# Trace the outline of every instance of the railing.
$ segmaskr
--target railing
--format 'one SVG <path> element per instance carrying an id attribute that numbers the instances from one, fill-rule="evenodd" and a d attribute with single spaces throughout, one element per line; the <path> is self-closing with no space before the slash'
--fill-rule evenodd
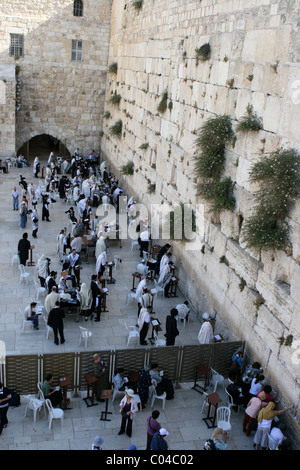
<path id="1" fill-rule="evenodd" d="M 87 385 L 84 376 L 93 370 L 93 354 L 99 353 L 108 367 L 110 381 L 115 370 L 119 367 L 123 367 L 126 374 L 142 369 L 146 365 L 157 361 L 160 369 L 164 370 L 164 375 L 177 384 L 181 382 L 194 382 L 196 366 L 200 364 L 211 367 L 227 378 L 233 353 L 239 348 L 245 346 L 244 342 L 224 342 L 206 345 L 167 346 L 169 347 L 137 349 L 132 348 L 104 351 L 91 351 L 55 354 L 31 355 L 24 355 L 20 356 L 14 355 L 6 356 L 5 360 L 0 369 L 0 378 L 6 387 L 15 391 L 21 395 L 37 393 L 37 382 L 42 381 L 47 374 L 51 373 L 58 382 L 60 377 L 68 376 L 72 379 L 69 389 L 76 393 L 81 390 L 87 390 Z"/>

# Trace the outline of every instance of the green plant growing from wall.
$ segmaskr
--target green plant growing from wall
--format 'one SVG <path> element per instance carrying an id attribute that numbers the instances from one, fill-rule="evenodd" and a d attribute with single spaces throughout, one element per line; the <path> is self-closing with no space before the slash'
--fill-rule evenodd
<path id="1" fill-rule="evenodd" d="M 195 174 L 199 181 L 197 188 L 197 195 L 210 203 L 212 207 L 210 210 L 220 212 L 227 209 L 232 210 L 235 205 L 235 199 L 233 195 L 234 184 L 229 176 L 222 179 L 222 175 L 225 165 L 225 148 L 226 144 L 232 141 L 234 137 L 231 118 L 227 115 L 223 115 L 207 120 L 201 128 L 195 143 L 200 152 L 194 159 L 194 166 Z"/>
<path id="2" fill-rule="evenodd" d="M 110 131 L 111 135 L 119 137 L 122 133 L 122 129 L 123 125 L 122 120 L 119 120 L 115 122 L 115 124 L 110 127 Z"/>
<path id="3" fill-rule="evenodd" d="M 263 128 L 262 124 L 262 120 L 253 112 L 253 106 L 252 106 L 248 104 L 247 109 L 246 107 L 246 112 L 242 118 L 240 120 L 236 128 L 236 131 L 258 131 L 262 129 Z"/>
<path id="4" fill-rule="evenodd" d="M 258 308 L 265 303 L 265 299 L 264 298 L 260 293 L 254 302 L 255 307 Z"/>
<path id="5" fill-rule="evenodd" d="M 168 93 L 169 92 L 165 91 L 162 96 L 161 100 L 157 108 L 157 110 L 158 112 L 163 114 L 167 109 L 168 103 Z"/>
<path id="6" fill-rule="evenodd" d="M 118 95 L 116 91 L 112 94 L 112 95 L 109 100 L 113 105 L 119 105 L 119 104 L 121 100 L 121 96 L 119 93 Z"/>
<path id="7" fill-rule="evenodd" d="M 154 183 L 149 183 L 147 189 L 147 193 L 150 194 L 154 194 L 156 191 L 156 184 Z"/>
<path id="8" fill-rule="evenodd" d="M 111 113 L 108 111 L 107 110 L 104 114 L 104 118 L 107 119 L 109 119 L 111 117 Z"/>
<path id="9" fill-rule="evenodd" d="M 140 10 L 142 8 L 143 4 L 143 0 L 136 0 L 138 1 L 133 1 L 133 6 L 136 10 Z"/>
<path id="10" fill-rule="evenodd" d="M 140 149 L 144 150 L 148 149 L 149 145 L 149 143 L 147 142 L 144 143 L 139 146 Z"/>
<path id="11" fill-rule="evenodd" d="M 299 195 L 300 179 L 300 155 L 296 150 L 292 149 L 283 150 L 281 149 L 271 153 L 269 156 L 262 161 L 254 164 L 250 173 L 250 182 L 259 183 L 260 188 L 255 194 L 254 214 L 246 220 L 243 227 L 242 238 L 248 248 L 259 250 L 286 250 L 290 245 L 290 237 L 291 229 L 286 219 L 290 211 L 294 206 Z"/>
<path id="12" fill-rule="evenodd" d="M 134 171 L 134 163 L 131 161 L 121 167 L 121 174 L 125 176 L 133 175 Z"/>
<path id="13" fill-rule="evenodd" d="M 112 63 L 110 64 L 108 69 L 109 73 L 113 74 L 117 74 L 118 69 L 118 65 L 117 62 Z"/>
<path id="14" fill-rule="evenodd" d="M 204 44 L 200 47 L 195 49 L 196 55 L 196 66 L 198 66 L 199 62 L 199 61 L 204 62 L 209 60 L 211 56 L 211 47 L 209 43 L 205 43 L 207 44 Z"/>

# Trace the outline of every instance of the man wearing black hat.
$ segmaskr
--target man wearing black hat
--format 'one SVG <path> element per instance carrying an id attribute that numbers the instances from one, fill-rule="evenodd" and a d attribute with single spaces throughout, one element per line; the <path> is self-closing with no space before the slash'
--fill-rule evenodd
<path id="1" fill-rule="evenodd" d="M 54 287 L 58 288 L 56 281 L 57 276 L 57 272 L 53 271 L 51 271 L 49 280 L 48 281 L 48 293 L 49 295 L 52 291 L 53 286 Z"/>
<path id="2" fill-rule="evenodd" d="M 59 344 L 58 335 L 59 332 L 61 343 L 62 345 L 65 341 L 64 335 L 64 331 L 63 319 L 65 316 L 64 311 L 60 306 L 60 302 L 56 300 L 54 308 L 50 310 L 48 318 L 48 326 L 52 327 L 53 328 L 54 338 L 54 342 L 57 346 Z"/>

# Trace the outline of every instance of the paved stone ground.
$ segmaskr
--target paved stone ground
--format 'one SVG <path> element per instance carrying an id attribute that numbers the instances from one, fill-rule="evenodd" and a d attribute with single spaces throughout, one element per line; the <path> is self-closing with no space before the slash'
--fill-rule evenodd
<path id="1" fill-rule="evenodd" d="M 31 239 L 31 220 L 24 231 L 20 229 L 18 212 L 12 210 L 11 192 L 14 186 L 18 186 L 20 173 L 36 186 L 37 181 L 33 176 L 32 167 L 20 169 L 11 168 L 7 175 L 0 175 L 0 197 L 1 203 L 0 234 L 2 242 L 0 248 L 1 278 L 0 338 L 5 344 L 7 354 L 38 354 L 84 350 L 84 345 L 78 347 L 79 337 L 78 324 L 71 318 L 65 319 L 65 344 L 57 346 L 53 343 L 52 336 L 47 340 L 45 336 L 45 326 L 41 322 L 39 331 L 30 330 L 21 331 L 23 314 L 19 312 L 37 296 L 33 284 L 19 284 L 19 272 L 16 264 L 12 265 L 10 250 L 16 251 L 18 241 L 26 229 L 31 243 L 35 245 L 34 260 L 43 253 L 51 259 L 51 268 L 60 272 L 61 266 L 57 254 L 56 238 L 61 229 L 68 224 L 66 212 L 69 206 L 57 197 L 57 202 L 50 210 L 50 223 L 41 221 L 41 204 L 38 208 L 40 218 L 38 240 Z M 9 426 L 4 430 L 0 439 L 0 450 L 30 449 L 37 450 L 55 449 L 82 450 L 90 449 L 94 436 L 101 435 L 105 441 L 103 448 L 107 450 L 127 449 L 130 444 L 134 442 L 138 449 L 144 449 L 146 442 L 146 419 L 151 411 L 150 405 L 135 417 L 132 438 L 118 435 L 120 423 L 119 398 L 108 406 L 112 413 L 110 422 L 99 421 L 104 404 L 88 408 L 82 397 L 71 397 L 71 410 L 66 410 L 63 429 L 59 422 L 54 422 L 52 430 L 48 430 L 48 421 L 42 414 L 34 424 L 31 413 L 24 417 L 25 405 L 8 411 Z M 124 327 L 124 319 L 130 324 L 136 324 L 137 308 L 135 302 L 126 307 L 126 287 L 130 289 L 132 285 L 131 273 L 135 271 L 140 258 L 137 247 L 130 251 L 130 241 L 123 241 L 121 250 L 117 242 L 110 243 L 108 250 L 108 259 L 112 261 L 115 254 L 122 255 L 122 268 L 113 272 L 116 283 L 109 286 L 108 305 L 109 312 L 102 314 L 100 323 L 81 320 L 80 324 L 91 329 L 93 333 L 93 343 L 87 347 L 92 351 L 126 347 L 127 333 Z M 211 434 L 204 421 L 205 414 L 200 414 L 204 396 L 191 389 L 193 384 L 181 384 L 180 388 L 176 390 L 175 399 L 167 403 L 164 411 L 159 400 L 154 407 L 161 411 L 159 420 L 170 432 L 168 439 L 170 450 L 193 450 L 202 449 L 205 441 Z M 232 429 L 229 449 L 252 449 L 252 438 L 246 438 L 241 430 L 241 424 L 243 412 L 239 414 L 232 412 Z M 197 337 L 201 324 L 194 312 L 185 328 L 179 321 L 180 336 L 176 338 L 176 345 L 191 344 L 198 344 Z M 166 316 L 172 307 L 185 300 L 179 292 L 179 297 L 166 299 L 159 296 L 154 304 L 156 315 L 164 325 Z M 91 259 L 89 264 L 83 263 L 81 274 L 81 282 L 90 282 L 91 275 L 95 270 L 95 259 Z M 26 270 L 36 277 L 35 267 L 27 267 Z M 226 403 L 223 389 L 217 390 Z"/>

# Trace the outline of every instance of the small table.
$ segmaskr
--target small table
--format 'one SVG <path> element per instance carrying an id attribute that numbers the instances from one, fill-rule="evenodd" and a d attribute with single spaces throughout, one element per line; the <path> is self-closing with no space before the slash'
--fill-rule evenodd
<path id="1" fill-rule="evenodd" d="M 216 420 L 216 416 L 218 405 L 222 400 L 219 396 L 217 392 L 207 395 L 207 399 L 209 404 L 208 409 L 207 417 L 202 419 L 205 421 L 205 422 L 208 428 L 212 428 L 216 427 L 215 420 Z M 214 412 L 213 417 L 210 417 L 210 414 L 211 406 L 214 406 Z"/>
<path id="2" fill-rule="evenodd" d="M 101 399 L 104 399 L 106 403 L 105 406 L 105 411 L 102 411 L 100 420 L 103 421 L 112 421 L 109 419 L 107 419 L 107 415 L 112 413 L 108 411 L 108 399 L 111 398 L 112 394 L 112 390 L 103 390 L 101 394 Z"/>
<path id="3" fill-rule="evenodd" d="M 136 291 L 135 286 L 135 280 L 136 278 L 140 280 L 139 281 L 141 280 L 142 276 L 142 274 L 137 272 L 133 272 L 135 273 L 132 273 L 133 281 L 133 283 L 131 291 L 134 292 Z"/>
<path id="4" fill-rule="evenodd" d="M 179 280 L 176 276 L 173 275 L 171 279 L 170 288 L 170 296 L 175 297 L 177 297 L 177 287 Z"/>
<path id="5" fill-rule="evenodd" d="M 67 393 L 67 389 L 68 385 L 71 385 L 71 380 L 69 376 L 65 376 L 61 378 L 60 379 L 60 386 L 63 390 L 63 410 L 72 409 L 67 407 L 68 402 Z"/>
<path id="6" fill-rule="evenodd" d="M 94 403 L 95 395 L 95 383 L 99 380 L 95 375 L 93 372 L 87 373 L 84 377 L 88 384 L 88 388 L 87 397 L 83 399 L 86 403 L 88 408 L 89 407 L 98 405 L 98 403 Z M 89 395 L 90 389 L 90 385 L 92 388 L 92 395 L 90 398 L 90 393 Z"/>
<path id="7" fill-rule="evenodd" d="M 154 330 L 157 333 L 162 330 L 160 326 L 161 323 L 160 322 L 158 319 L 151 317 L 150 318 L 150 322 L 152 326 L 152 336 L 148 338 L 151 344 L 153 345 L 155 341 L 154 336 Z M 153 324 L 153 322 L 157 323 L 159 324 Z"/>
<path id="8" fill-rule="evenodd" d="M 112 272 L 113 266 L 116 264 L 113 262 L 109 262 L 105 265 L 109 268 L 109 273 L 107 282 L 108 284 L 112 284 L 116 282 L 114 278 L 112 276 Z"/>
<path id="9" fill-rule="evenodd" d="M 35 262 L 33 262 L 33 250 L 35 247 L 36 246 L 32 245 L 30 247 L 30 261 L 28 262 L 28 266 L 34 266 L 35 264 Z"/>
<path id="10" fill-rule="evenodd" d="M 102 287 L 103 290 L 105 287 L 105 282 L 109 281 L 108 280 L 108 276 L 104 274 L 103 275 L 99 277 L 99 282 L 101 283 Z"/>
<path id="11" fill-rule="evenodd" d="M 191 388 L 202 394 L 203 392 L 200 390 L 202 389 L 205 393 L 208 383 L 210 371 L 210 368 L 202 364 L 198 364 L 200 365 L 196 366 L 195 377 L 194 386 Z M 201 386 L 197 384 L 198 374 L 200 375 L 204 375 L 205 376 L 204 387 L 201 387 Z"/>

